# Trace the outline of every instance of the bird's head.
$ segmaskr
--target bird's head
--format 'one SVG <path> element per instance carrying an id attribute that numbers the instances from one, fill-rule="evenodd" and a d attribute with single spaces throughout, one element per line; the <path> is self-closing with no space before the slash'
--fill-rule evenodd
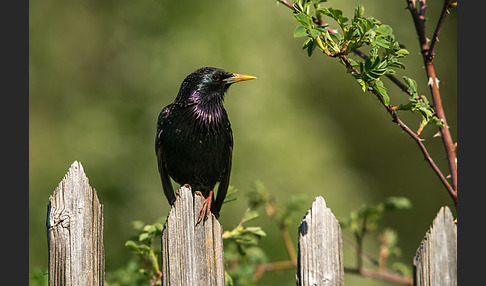
<path id="1" fill-rule="evenodd" d="M 231 73 L 221 69 L 212 67 L 204 67 L 195 71 L 186 77 L 183 82 L 175 102 L 193 103 L 198 104 L 216 101 L 222 103 L 224 95 L 231 84 L 257 78 L 253 76 Z"/>

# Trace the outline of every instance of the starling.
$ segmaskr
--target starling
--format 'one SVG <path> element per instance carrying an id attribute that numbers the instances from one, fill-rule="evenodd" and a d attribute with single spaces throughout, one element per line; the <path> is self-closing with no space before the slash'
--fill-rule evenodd
<path id="1" fill-rule="evenodd" d="M 205 67 L 197 70 L 187 76 L 182 83 L 179 91 L 173 103 L 165 107 L 160 113 L 158 118 L 155 148 L 158 163 L 158 167 L 165 195 L 171 205 L 176 200 L 170 179 L 171 178 L 180 185 L 189 184 L 194 192 L 204 197 L 204 203 L 198 221 L 208 216 L 211 210 L 217 218 L 228 189 L 232 162 L 233 138 L 230 122 L 226 111 L 223 106 L 224 97 L 230 85 L 237 82 L 255 79 L 256 77 L 231 73 L 218 68 Z M 214 200 L 213 189 L 219 181 L 219 186 L 215 202 Z"/>

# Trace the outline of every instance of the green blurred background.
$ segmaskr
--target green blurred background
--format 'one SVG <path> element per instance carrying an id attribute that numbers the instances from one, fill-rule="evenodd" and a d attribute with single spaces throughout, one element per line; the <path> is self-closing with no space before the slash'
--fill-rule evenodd
<path id="1" fill-rule="evenodd" d="M 237 187 L 239 200 L 223 207 L 220 221 L 225 229 L 231 229 L 237 224 L 247 205 L 245 196 L 254 180 L 260 180 L 282 205 L 294 194 L 305 194 L 309 201 L 302 211 L 302 217 L 315 196 L 322 195 L 338 219 L 364 204 L 375 204 L 389 196 L 406 196 L 412 201 L 413 209 L 389 214 L 381 223 L 398 231 L 402 256 L 394 260 L 411 263 L 417 247 L 434 216 L 443 204 L 453 208 L 450 198 L 413 141 L 397 127 L 372 94 L 362 92 L 359 86 L 337 61 L 316 52 L 310 59 L 301 47 L 304 38 L 294 39 L 292 34 L 296 24 L 290 10 L 272 0 L 180 1 L 155 0 L 147 1 L 71 1 L 30 1 L 29 88 L 29 268 L 30 272 L 47 269 L 47 247 L 45 222 L 48 199 L 74 160 L 81 162 L 104 207 L 106 270 L 111 271 L 125 265 L 132 255 L 123 245 L 134 233 L 130 222 L 140 220 L 150 223 L 167 214 L 169 207 L 162 191 L 156 164 L 154 145 L 157 115 L 163 107 L 172 102 L 184 77 L 201 66 L 215 66 L 234 72 L 257 76 L 258 80 L 231 87 L 225 101 L 232 125 L 235 141 L 231 184 Z M 411 53 L 404 61 L 408 70 L 398 73 L 417 79 L 420 93 L 430 97 L 413 24 L 405 1 L 383 1 L 329 1 L 327 5 L 340 9 L 350 18 L 357 4 L 365 5 L 365 16 L 372 16 L 393 27 L 395 36 Z M 455 140 L 457 132 L 456 14 L 453 10 L 445 22 L 437 49 L 436 67 L 447 117 Z M 262 217 L 253 223 L 259 225 L 269 234 L 260 242 L 271 261 L 288 259 L 277 227 L 268 218 Z M 440 138 L 432 138 L 438 129 L 428 125 L 422 135 L 435 161 L 446 171 L 445 156 Z M 258 285 L 295 285 L 295 270 L 267 272 Z M 432 34 L 442 3 L 428 2 L 428 36 Z M 346 285 L 392 285 L 387 283 L 346 275 Z M 385 79 L 393 105 L 405 102 L 407 97 Z M 371 253 L 377 253 L 378 240 L 376 231 L 365 239 L 365 248 Z M 413 130 L 418 127 L 419 118 L 403 112 L 402 117 Z M 354 254 L 346 248 L 345 266 L 355 267 Z M 298 222 L 292 228 L 292 237 L 296 244 Z"/>

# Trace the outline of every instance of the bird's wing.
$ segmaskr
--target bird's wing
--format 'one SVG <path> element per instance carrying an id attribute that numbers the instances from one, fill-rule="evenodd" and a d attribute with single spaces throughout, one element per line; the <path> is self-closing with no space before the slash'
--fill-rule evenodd
<path id="1" fill-rule="evenodd" d="M 163 148 L 162 144 L 163 128 L 163 122 L 167 117 L 172 109 L 170 104 L 162 110 L 159 116 L 157 126 L 157 131 L 155 149 L 157 157 L 158 167 L 162 183 L 164 193 L 171 206 L 175 200 L 174 191 L 166 167 L 163 157 Z"/>
<path id="2" fill-rule="evenodd" d="M 225 171 L 219 184 L 218 190 L 217 194 L 216 199 L 213 205 L 213 213 L 217 214 L 217 216 L 219 216 L 219 212 L 225 199 L 229 184 L 232 165 L 233 138 L 232 134 L 231 127 L 228 120 L 229 139 L 230 139 L 229 149 L 227 150 L 229 153 L 229 159 Z"/>

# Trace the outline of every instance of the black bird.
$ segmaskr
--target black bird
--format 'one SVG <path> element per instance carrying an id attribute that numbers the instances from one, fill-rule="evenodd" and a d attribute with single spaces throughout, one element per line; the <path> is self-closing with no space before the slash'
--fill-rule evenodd
<path id="1" fill-rule="evenodd" d="M 181 185 L 189 184 L 194 192 L 206 198 L 198 220 L 208 216 L 211 210 L 218 218 L 228 188 L 232 163 L 233 137 L 230 122 L 226 111 L 223 106 L 224 97 L 230 85 L 237 82 L 255 79 L 256 77 L 231 73 L 221 69 L 210 67 L 204 67 L 193 72 L 185 78 L 173 103 L 165 107 L 161 112 L 158 118 L 155 148 L 158 163 L 158 167 L 165 195 L 172 206 L 175 199 L 174 191 L 169 177 Z M 214 201 L 213 189 L 219 181 L 219 185 L 216 200 Z"/>

